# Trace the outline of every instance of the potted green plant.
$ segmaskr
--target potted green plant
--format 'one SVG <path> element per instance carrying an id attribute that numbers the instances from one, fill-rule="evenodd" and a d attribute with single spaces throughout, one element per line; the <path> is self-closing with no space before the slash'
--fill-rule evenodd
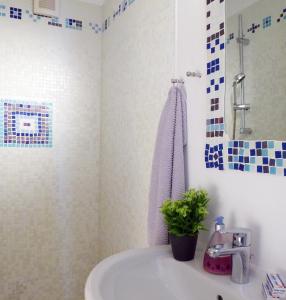
<path id="1" fill-rule="evenodd" d="M 163 214 L 164 220 L 168 228 L 168 230 L 174 258 L 180 261 L 186 261 L 191 260 L 194 258 L 199 230 L 207 230 L 204 226 L 203 222 L 208 213 L 207 207 L 209 202 L 208 193 L 204 190 L 191 189 L 184 194 L 181 200 L 173 200 L 169 199 L 165 200 L 161 207 L 161 213 Z"/>

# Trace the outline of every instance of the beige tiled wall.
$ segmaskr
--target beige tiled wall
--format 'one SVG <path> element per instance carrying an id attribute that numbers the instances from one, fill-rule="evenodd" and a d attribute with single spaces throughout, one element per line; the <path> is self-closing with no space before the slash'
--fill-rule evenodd
<path id="1" fill-rule="evenodd" d="M 63 28 L 52 27 L 43 22 L 21 21 L 2 18 L 0 22 L 3 27 L 0 42 L 0 97 L 17 100 L 52 102 L 54 107 L 54 146 L 50 149 L 36 149 L 0 148 L 1 160 L 0 205 L 0 280 L 1 300 L 74 300 L 83 299 L 83 289 L 87 275 L 99 259 L 124 249 L 145 246 L 149 183 L 153 150 L 160 114 L 166 99 L 171 78 L 174 74 L 174 6 L 172 0 L 162 1 L 158 0 L 152 1 L 136 0 L 124 14 L 116 19 L 102 37 L 103 44 L 101 49 L 101 37 L 86 28 L 79 32 Z M 89 21 L 101 21 L 101 9 L 73 0 L 62 0 L 61 16 L 83 20 L 87 25 Z M 13 6 L 31 10 L 32 0 L 14 0 Z M 103 9 L 105 15 L 111 15 L 118 2 L 111 0 Z M 98 190 L 99 166 L 101 179 L 100 208 Z M 100 112 L 102 116 L 102 129 L 100 133 Z M 3 0 L 4 4 L 11 5 L 11 1 Z M 99 165 L 99 149 L 102 153 Z"/>
<path id="2" fill-rule="evenodd" d="M 103 83 L 101 113 L 102 117 L 101 146 L 100 221 L 100 232 L 101 258 L 128 248 L 147 246 L 147 234 L 146 230 L 148 203 L 148 194 L 152 159 L 157 128 L 161 111 L 166 100 L 171 78 L 174 74 L 174 0 L 156 1 L 136 0 L 125 13 L 115 19 L 103 36 L 103 64 L 102 71 Z M 115 0 L 105 4 L 103 17 L 112 15 L 119 2 Z"/>
<path id="3" fill-rule="evenodd" d="M 83 290 L 86 277 L 97 261 L 98 255 L 97 233 L 98 227 L 98 186 L 98 182 L 100 88 L 101 37 L 87 28 L 82 31 L 47 26 L 47 21 L 35 23 L 31 20 L 13 20 L 1 17 L 0 22 L 1 29 L 0 48 L 0 98 L 8 99 L 52 102 L 54 107 L 54 147 L 49 149 L 0 148 L 1 161 L 0 166 L 1 177 L 0 188 L 0 300 L 76 300 L 83 299 Z M 96 20 L 101 21 L 101 11 L 94 6 L 86 5 L 74 0 L 62 0 L 61 16 L 76 18 L 86 22 Z M 5 5 L 23 8 L 23 14 L 26 9 L 32 10 L 32 1 L 28 0 L 2 1 Z"/>

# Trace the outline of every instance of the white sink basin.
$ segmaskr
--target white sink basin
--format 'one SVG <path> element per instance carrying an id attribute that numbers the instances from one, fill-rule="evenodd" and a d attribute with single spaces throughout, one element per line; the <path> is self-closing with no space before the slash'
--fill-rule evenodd
<path id="1" fill-rule="evenodd" d="M 263 275 L 259 277 L 252 274 L 251 281 L 248 285 L 239 285 L 231 282 L 229 276 L 220 276 L 208 274 L 202 269 L 200 260 L 197 259 L 191 262 L 179 262 L 173 259 L 169 246 L 158 247 L 128 251 L 118 254 L 106 259 L 96 266 L 90 274 L 86 283 L 85 292 L 85 300 L 215 300 L 219 299 L 228 300 L 262 300 L 261 286 Z"/>

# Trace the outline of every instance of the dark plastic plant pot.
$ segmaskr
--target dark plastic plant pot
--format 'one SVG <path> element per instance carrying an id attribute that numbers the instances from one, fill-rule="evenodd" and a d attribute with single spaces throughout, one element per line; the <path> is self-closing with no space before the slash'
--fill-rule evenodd
<path id="1" fill-rule="evenodd" d="M 175 236 L 170 234 L 170 241 L 174 258 L 179 261 L 189 261 L 194 259 L 195 252 L 197 243 L 198 235 L 192 236 L 180 236 L 182 237 Z"/>

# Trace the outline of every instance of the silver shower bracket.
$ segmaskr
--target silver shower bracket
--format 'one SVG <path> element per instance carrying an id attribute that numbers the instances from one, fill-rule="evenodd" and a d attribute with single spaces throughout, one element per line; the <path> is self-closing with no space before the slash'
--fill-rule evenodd
<path id="1" fill-rule="evenodd" d="M 253 131 L 251 128 L 240 128 L 240 134 L 249 135 L 251 135 Z"/>
<path id="2" fill-rule="evenodd" d="M 239 111 L 246 111 L 250 110 L 250 104 L 234 104 L 233 106 L 234 110 Z"/>
<path id="3" fill-rule="evenodd" d="M 250 40 L 244 37 L 237 37 L 236 39 L 237 43 L 242 44 L 245 46 L 249 45 L 250 41 Z"/>

